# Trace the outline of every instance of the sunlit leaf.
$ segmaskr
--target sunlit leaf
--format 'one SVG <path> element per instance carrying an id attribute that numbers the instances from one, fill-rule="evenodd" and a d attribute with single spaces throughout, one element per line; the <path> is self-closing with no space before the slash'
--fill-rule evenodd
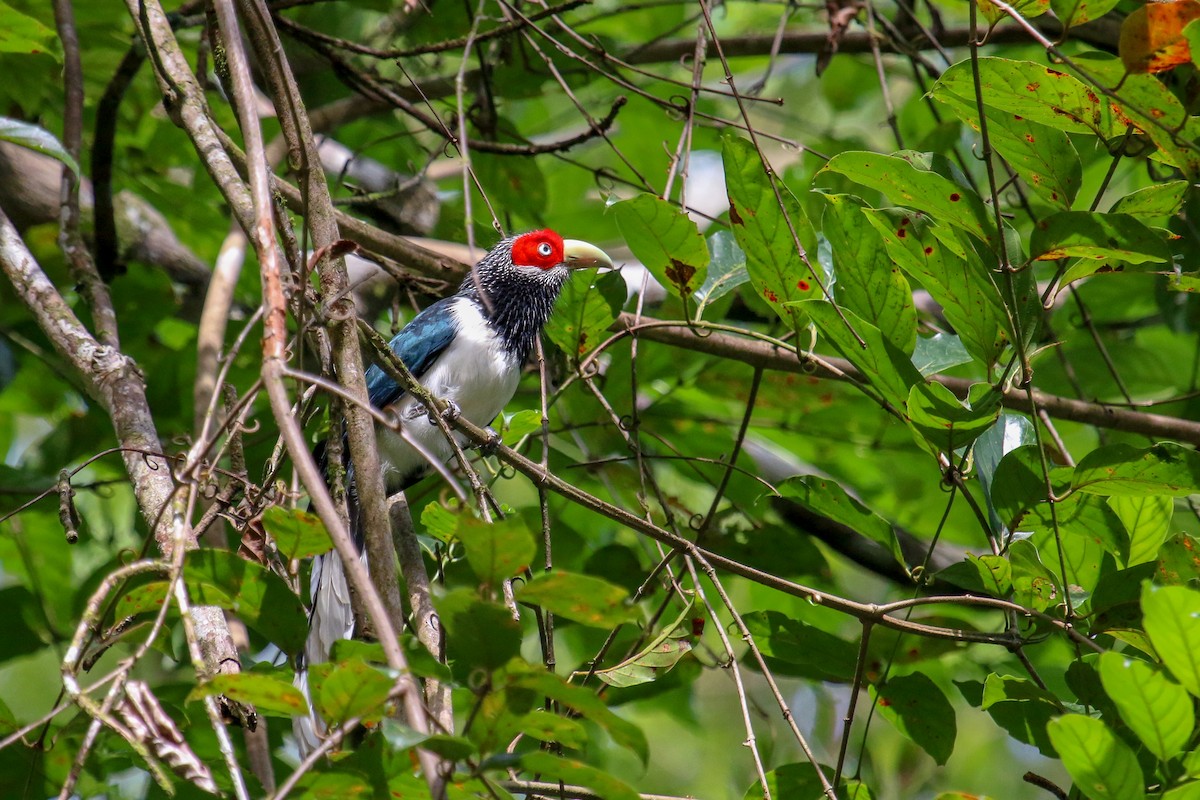
<path id="1" fill-rule="evenodd" d="M 1190 738 L 1195 722 L 1193 705 L 1185 689 L 1145 662 L 1125 657 L 1111 651 L 1101 654 L 1099 661 L 1099 671 L 1105 690 L 1118 709 L 1121 717 L 1142 742 L 1162 761 L 1167 761 L 1179 753 Z"/>
<path id="2" fill-rule="evenodd" d="M 1111 445 L 1094 450 L 1081 459 L 1075 469 L 1072 487 L 1079 491 L 1108 496 L 1116 495 L 1137 496 L 1159 495 L 1182 496 L 1200 492 L 1200 455 L 1193 450 L 1174 443 L 1161 443 L 1142 450 L 1123 444 Z"/>
<path id="3" fill-rule="evenodd" d="M 286 717 L 306 713 L 307 705 L 303 695 L 291 682 L 271 675 L 244 672 L 217 675 L 198 686 L 187 696 L 189 701 L 212 695 L 222 695 L 236 701 L 253 705 L 258 712 Z"/>
<path id="4" fill-rule="evenodd" d="M 1163 662 L 1183 687 L 1194 696 L 1200 697 L 1200 592 L 1186 586 L 1157 586 L 1146 584 L 1141 596 L 1145 630 Z"/>
<path id="5" fill-rule="evenodd" d="M 1125 214 L 1102 214 L 1083 211 L 1068 211 L 1049 216 L 1035 225 L 1030 244 L 1030 257 L 1036 260 L 1053 260 L 1070 257 L 1104 260 L 1113 259 L 1135 264 L 1170 261 L 1170 252 L 1161 236 L 1133 217 Z"/>
<path id="6" fill-rule="evenodd" d="M 1133 752 L 1099 720 L 1077 714 L 1068 714 L 1051 721 L 1046 728 L 1064 765 L 1080 791 L 1091 800 L 1138 800 L 1145 797 L 1142 771 Z"/>
<path id="7" fill-rule="evenodd" d="M 272 506 L 264 511 L 262 519 L 263 526 L 273 539 L 280 553 L 287 559 L 301 559 L 330 550 L 333 546 L 328 533 L 317 515 L 299 510 L 277 506 Z"/>

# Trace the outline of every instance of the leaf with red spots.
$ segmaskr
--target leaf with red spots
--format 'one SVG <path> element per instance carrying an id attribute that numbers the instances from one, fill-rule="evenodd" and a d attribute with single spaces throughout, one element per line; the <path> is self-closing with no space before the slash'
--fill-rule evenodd
<path id="1" fill-rule="evenodd" d="M 944 765 L 953 751 L 957 731 L 953 707 L 937 684 L 921 672 L 891 678 L 884 684 L 870 687 L 872 697 L 878 700 L 879 714 L 904 735 L 927 752 L 940 765 Z"/>
<path id="2" fill-rule="evenodd" d="M 693 221 L 681 209 L 653 195 L 644 194 L 610 206 L 622 235 L 635 255 L 659 282 L 677 296 L 686 298 L 704 283 L 709 259 L 708 247 Z"/>
<path id="3" fill-rule="evenodd" d="M 798 200 L 782 183 L 776 182 L 783 204 L 782 209 L 771 184 L 772 178 L 764 174 L 759 156 L 751 144 L 738 138 L 728 137 L 724 140 L 723 156 L 733 233 L 746 256 L 746 266 L 754 292 L 766 300 L 792 330 L 801 331 L 807 324 L 796 307 L 785 305 L 790 302 L 822 295 L 819 283 L 808 261 L 809 255 L 816 256 L 816 236 L 809 220 Z M 801 246 L 798 252 L 788 222 L 796 229 Z M 801 281 L 807 282 L 810 288 L 805 292 L 798 288 Z"/>
<path id="4" fill-rule="evenodd" d="M 837 302 L 877 326 L 895 346 L 911 356 L 916 342 L 916 313 L 912 298 L 912 290 L 902 271 L 889 258 L 880 236 L 862 213 L 862 201 L 848 195 L 822 195 L 827 204 L 822 219 L 823 232 L 832 252 L 832 271 L 837 277 L 834 289 Z"/>
<path id="5" fill-rule="evenodd" d="M 1188 181 L 1178 180 L 1153 185 L 1143 188 L 1121 198 L 1113 206 L 1110 212 L 1127 214 L 1149 225 L 1162 222 L 1180 212 L 1189 185 Z"/>
<path id="6" fill-rule="evenodd" d="M 290 681 L 291 673 L 287 670 L 288 680 L 270 674 L 252 673 L 220 674 L 193 688 L 186 698 L 188 702 L 214 695 L 221 695 L 240 702 L 251 704 L 261 713 L 276 716 L 290 717 L 307 711 L 308 705 L 303 695 Z"/>
<path id="7" fill-rule="evenodd" d="M 1080 159 L 1067 134 L 1057 129 L 1009 112 L 990 108 L 986 116 L 989 138 L 993 147 L 1022 179 L 1025 185 L 1036 197 L 1064 211 L 1070 208 L 1081 185 L 1082 169 Z M 981 130 L 975 101 L 967 102 L 953 93 L 944 92 L 935 96 L 944 103 L 966 124 L 976 131 Z"/>
<path id="8" fill-rule="evenodd" d="M 1118 52 L 1129 73 L 1159 73 L 1191 61 L 1192 57 L 1188 40 L 1183 34 L 1184 27 L 1190 22 L 1200 18 L 1200 0 L 1161 0 L 1139 6 L 1122 21 Z"/>
<path id="9" fill-rule="evenodd" d="M 944 241 L 937 236 L 937 230 L 926 217 L 901 209 L 868 210 L 864 213 L 881 235 L 889 257 L 912 278 L 920 283 L 941 306 L 946 317 L 969 352 L 986 366 L 994 364 L 1011 338 L 1005 305 L 990 272 L 980 261 L 974 250 L 953 241 L 953 230 L 943 229 Z M 904 227 L 907 235 L 901 239 L 895 232 Z"/>
<path id="10" fill-rule="evenodd" d="M 663 628 L 656 637 L 633 655 L 613 666 L 595 671 L 597 678 L 612 686 L 625 687 L 639 685 L 653 681 L 670 670 L 691 650 L 692 622 L 690 618 L 693 609 L 689 603 L 670 625 Z M 702 628 L 703 618 L 698 618 Z"/>
<path id="11" fill-rule="evenodd" d="M 940 221 L 958 227 L 994 247 L 998 243 L 995 226 L 990 212 L 978 195 L 937 172 L 923 168 L 916 159 L 866 152 L 844 152 L 833 157 L 822 170 L 839 173 L 859 183 L 884 193 L 895 203 L 923 211 Z"/>

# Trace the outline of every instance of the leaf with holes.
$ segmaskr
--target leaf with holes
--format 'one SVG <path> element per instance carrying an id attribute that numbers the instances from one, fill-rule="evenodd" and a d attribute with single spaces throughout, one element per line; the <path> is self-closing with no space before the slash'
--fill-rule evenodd
<path id="1" fill-rule="evenodd" d="M 696 225 L 682 209 L 653 195 L 644 194 L 616 203 L 610 207 L 622 235 L 635 255 L 658 281 L 678 297 L 686 298 L 705 282 L 709 260 L 708 248 Z"/>

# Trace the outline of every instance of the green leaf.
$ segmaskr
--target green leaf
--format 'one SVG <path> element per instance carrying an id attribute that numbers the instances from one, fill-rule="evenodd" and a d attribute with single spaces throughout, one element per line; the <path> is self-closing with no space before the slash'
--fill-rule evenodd
<path id="1" fill-rule="evenodd" d="M 899 565 L 906 566 L 893 525 L 854 499 L 836 482 L 817 476 L 794 476 L 783 481 L 776 486 L 780 495 L 793 501 L 805 509 L 845 525 L 881 545 L 890 553 Z"/>
<path id="2" fill-rule="evenodd" d="M 527 771 L 539 774 L 545 778 L 569 784 L 584 786 L 607 800 L 641 800 L 639 793 L 622 781 L 610 774 L 579 760 L 556 756 L 544 751 L 527 752 L 521 756 L 521 765 Z"/>
<path id="3" fill-rule="evenodd" d="M 492 523 L 466 516 L 460 518 L 457 533 L 458 539 L 462 542 L 468 562 L 478 578 L 483 582 L 494 586 L 526 569 L 536 553 L 536 546 L 532 535 L 521 518 L 514 515 Z"/>
<path id="4" fill-rule="evenodd" d="M 972 443 L 994 423 L 1000 412 L 999 395 L 987 384 L 977 384 L 971 387 L 971 400 L 969 408 L 944 386 L 934 383 L 920 383 L 911 388 L 906 406 L 907 415 L 915 430 L 938 452 L 951 453 Z"/>
<path id="5" fill-rule="evenodd" d="M 1106 120 L 1099 97 L 1092 89 L 1070 75 L 1034 62 L 981 56 L 978 60 L 981 91 L 987 105 L 1034 121 L 1067 133 L 1095 133 L 1105 137 L 1114 132 Z M 931 94 L 934 98 L 946 101 L 945 94 L 954 95 L 959 103 L 974 104 L 976 96 L 972 62 L 963 59 L 946 70 L 932 88 Z"/>
<path id="6" fill-rule="evenodd" d="M 959 336 L 940 332 L 930 336 L 918 336 L 912 356 L 912 362 L 922 375 L 926 377 L 937 374 L 955 366 L 970 363 L 972 358 Z"/>
<path id="7" fill-rule="evenodd" d="M 610 628 L 635 619 L 638 615 L 637 609 L 628 604 L 628 594 L 625 589 L 595 577 L 561 570 L 556 570 L 536 576 L 518 590 L 516 597 L 519 602 L 538 606 L 556 615 L 593 627 Z"/>
<path id="8" fill-rule="evenodd" d="M 1050 0 L 1050 6 L 1065 28 L 1076 26 L 1099 18 L 1106 14 L 1118 4 L 1119 0 Z"/>
<path id="9" fill-rule="evenodd" d="M 1175 585 L 1193 582 L 1200 578 L 1200 562 L 1195 554 L 1200 550 L 1200 541 L 1186 532 L 1181 532 L 1169 538 L 1159 549 L 1156 569 L 1157 575 L 1156 579 L 1160 584 Z"/>
<path id="10" fill-rule="evenodd" d="M 671 624 L 663 629 L 652 641 L 635 654 L 614 666 L 595 671 L 595 675 L 607 684 L 619 687 L 627 687 L 650 682 L 669 670 L 692 649 L 690 623 L 692 607 L 690 602 Z"/>
<path id="11" fill-rule="evenodd" d="M 738 245 L 733 234 L 727 230 L 719 230 L 707 239 L 710 258 L 707 278 L 695 295 L 697 303 L 697 318 L 701 318 L 706 307 L 749 280 L 745 254 Z"/>
<path id="12" fill-rule="evenodd" d="M 1067 211 L 1054 214 L 1038 222 L 1032 234 L 1030 258 L 1034 260 L 1054 260 L 1073 257 L 1097 260 L 1113 259 L 1137 265 L 1148 262 L 1164 263 L 1171 261 L 1171 254 L 1162 236 L 1131 216 L 1124 214 L 1103 214 L 1084 211 Z"/>
<path id="13" fill-rule="evenodd" d="M 956 736 L 956 725 L 954 709 L 940 688 L 922 672 L 890 678 L 885 684 L 871 687 L 872 698 L 876 699 L 879 713 L 908 738 L 927 752 L 938 765 L 944 765 L 952 753 Z"/>
<path id="14" fill-rule="evenodd" d="M 16 9 L 7 3 L 0 1 L 0 53 L 32 54 L 47 53 L 53 56 L 55 60 L 61 62 L 60 49 L 56 32 L 35 18 Z M 5 120 L 0 117 L 0 128 Z"/>
<path id="15" fill-rule="evenodd" d="M 916 313 L 912 298 L 912 291 L 904 275 L 889 257 L 879 234 L 864 216 L 861 201 L 848 195 L 822 195 L 826 203 L 822 224 L 822 233 L 830 245 L 837 282 L 834 287 L 837 303 L 878 327 L 897 349 L 911 355 L 916 342 Z"/>
<path id="16" fill-rule="evenodd" d="M 1046 724 L 1063 712 L 1062 705 L 1054 695 L 1042 689 L 1031 681 L 992 673 L 985 679 L 980 700 L 980 708 L 988 713 L 997 724 L 1016 740 L 1035 747 L 1044 755 L 1053 758 L 1057 756 L 1046 730 Z"/>
<path id="17" fill-rule="evenodd" d="M 649 752 L 645 734 L 635 725 L 612 712 L 592 688 L 572 685 L 556 674 L 547 672 L 539 666 L 514 662 L 509 667 L 508 679 L 516 686 L 531 690 L 573 711 L 604 729 L 617 744 L 628 749 L 636 755 L 644 765 L 648 762 Z"/>
<path id="18" fill-rule="evenodd" d="M 1166 792 L 1161 796 L 1161 800 L 1200 800 L 1200 781 L 1193 781 L 1174 788 Z"/>
<path id="19" fill-rule="evenodd" d="M 1200 697 L 1200 591 L 1184 586 L 1157 586 L 1148 583 L 1143 588 L 1141 598 L 1144 629 L 1160 658 L 1183 687 L 1194 696 Z"/>
<path id="20" fill-rule="evenodd" d="M 288 717 L 307 712 L 308 707 L 303 695 L 290 681 L 281 680 L 273 675 L 244 672 L 242 673 L 217 675 L 194 688 L 187 697 L 188 702 L 212 695 L 223 695 L 238 702 L 252 704 L 259 713 Z"/>
<path id="21" fill-rule="evenodd" d="M 1082 167 L 1078 154 L 1066 133 L 1016 114 L 988 108 L 986 116 L 989 140 L 992 146 L 1022 179 L 1030 190 L 1043 201 L 1064 210 L 1070 209 L 1082 182 Z M 965 101 L 954 94 L 942 93 L 937 98 L 949 106 L 960 119 L 976 131 L 980 130 L 976 103 Z"/>
<path id="22" fill-rule="evenodd" d="M 1099 672 L 1105 691 L 1117 707 L 1121 717 L 1150 751 L 1162 761 L 1169 760 L 1181 752 L 1190 737 L 1195 725 L 1193 705 L 1185 689 L 1145 662 L 1124 657 L 1110 651 L 1099 655 Z"/>
<path id="23" fill-rule="evenodd" d="M 531 223 L 536 223 L 547 207 L 548 193 L 546 179 L 541 170 L 541 160 L 534 158 L 515 158 L 497 154 L 473 151 L 471 155 L 471 165 L 489 200 L 497 210 L 502 209 L 514 210 Z M 500 120 L 501 125 L 508 128 L 514 127 L 510 121 Z"/>
<path id="24" fill-rule="evenodd" d="M 733 137 L 723 139 L 723 156 L 731 227 L 739 245 L 746 255 L 748 272 L 754 291 L 768 303 L 791 329 L 799 333 L 807 324 L 798 308 L 786 304 L 804 299 L 823 297 L 821 284 L 810 266 L 809 255 L 816 253 L 816 238 L 806 214 L 792 193 L 780 183 L 774 183 L 782 200 L 782 209 L 756 150 L 749 142 Z M 797 233 L 794 239 L 789 221 Z M 796 249 L 796 237 L 802 249 Z"/>
<path id="25" fill-rule="evenodd" d="M 56 137 L 45 129 L 24 121 L 0 116 L 0 141 L 6 141 L 52 157 L 67 166 L 78 178 L 80 174 L 79 166 Z M 4 51 L 4 24 L 0 24 L 0 53 Z M 11 8 L 4 6 L 0 12 L 15 13 Z"/>
<path id="26" fill-rule="evenodd" d="M 241 558 L 231 551 L 204 548 L 188 552 L 183 573 L 193 603 L 220 607 L 234 612 L 246 625 L 288 653 L 298 653 L 307 635 L 308 621 L 303 605 L 284 580 L 265 568 Z"/>
<path id="27" fill-rule="evenodd" d="M 603 341 L 609 328 L 617 317 L 627 294 L 624 280 L 616 272 L 605 272 L 589 269 L 574 272 L 564 286 L 544 330 L 548 338 L 575 363 Z"/>
<path id="28" fill-rule="evenodd" d="M 522 732 L 540 741 L 557 743 L 572 749 L 581 749 L 587 745 L 587 735 L 582 725 L 575 720 L 539 709 L 535 709 L 521 717 L 516 724 Z"/>
<path id="29" fill-rule="evenodd" d="M 622 235 L 634 254 L 657 280 L 679 297 L 686 298 L 705 282 L 709 260 L 708 248 L 696 225 L 682 209 L 653 195 L 643 194 L 610 206 Z"/>
<path id="30" fill-rule="evenodd" d="M 1013 571 L 1013 600 L 1018 603 L 1042 611 L 1060 602 L 1062 592 L 1059 578 L 1043 564 L 1038 550 L 1030 540 L 1020 540 L 1010 544 L 1009 555 Z"/>
<path id="31" fill-rule="evenodd" d="M 262 517 L 263 526 L 273 539 L 281 555 L 290 560 L 306 558 L 329 550 L 333 547 L 328 533 L 317 515 L 296 509 L 287 508 L 280 506 L 272 506 L 265 510 Z"/>
<path id="32" fill-rule="evenodd" d="M 1052 742 L 1078 790 L 1091 800 L 1139 800 L 1145 797 L 1142 771 L 1133 752 L 1099 720 L 1076 714 L 1068 714 L 1051 721 L 1047 727 Z"/>
<path id="33" fill-rule="evenodd" d="M 1200 455 L 1193 450 L 1174 443 L 1160 443 L 1144 449 L 1138 449 L 1126 444 L 1117 444 L 1099 448 L 1087 454 L 1076 466 L 1071 488 L 1078 491 L 1107 496 L 1140 496 L 1155 495 L 1186 496 L 1200 491 Z"/>
<path id="34" fill-rule="evenodd" d="M 859 369 L 884 402 L 892 409 L 899 412 L 905 407 L 911 387 L 924 381 L 905 353 L 894 346 L 879 329 L 848 310 L 842 309 L 840 316 L 835 305 L 819 300 L 809 300 L 797 304 L 812 320 L 824 338 L 836 352 Z M 867 346 L 860 345 L 855 333 Z"/>
<path id="35" fill-rule="evenodd" d="M 968 351 L 986 366 L 994 364 L 1011 338 L 1006 308 L 999 291 L 990 274 L 971 249 L 960 245 L 953 247 L 945 243 L 926 216 L 898 209 L 866 210 L 867 218 L 881 234 L 889 255 L 901 269 L 922 285 L 941 306 L 946 317 Z"/>
<path id="36" fill-rule="evenodd" d="M 459 522 L 459 516 L 438 502 L 431 502 L 424 507 L 421 513 L 421 523 L 428 535 L 443 543 L 449 544 L 456 534 Z"/>
<path id="37" fill-rule="evenodd" d="M 1157 559 L 1159 550 L 1169 534 L 1174 502 L 1169 497 L 1158 495 L 1136 497 L 1122 496 L 1109 497 L 1107 503 L 1121 521 L 1128 533 L 1129 541 L 1127 552 L 1122 553 L 1126 566 L 1132 566 Z"/>
<path id="38" fill-rule="evenodd" d="M 853 681 L 857 660 L 857 646 L 826 631 L 787 616 L 780 612 L 767 610 L 751 612 L 744 615 L 744 620 L 757 645 L 772 667 L 785 674 L 792 674 L 823 681 L 848 682 Z"/>
<path id="39" fill-rule="evenodd" d="M 1126 214 L 1147 224 L 1152 224 L 1173 216 L 1182 209 L 1189 182 L 1182 180 L 1175 180 L 1144 187 L 1121 198 L 1112 206 L 1111 214 Z"/>
<path id="40" fill-rule="evenodd" d="M 1051 0 L 1016 0 L 1007 4 L 1022 17 L 1028 19 L 1040 16 L 1050 10 Z M 992 26 L 1010 18 L 1008 12 L 988 0 L 979 0 L 979 9 Z"/>
<path id="41" fill-rule="evenodd" d="M 994 248 L 998 242 L 994 222 L 990 213 L 978 195 L 936 172 L 921 168 L 911 160 L 901 157 L 868 152 L 845 152 L 832 157 L 821 171 L 837 172 L 860 184 L 883 192 L 892 202 L 925 212 L 939 222 L 954 226 L 976 237 Z"/>
<path id="42" fill-rule="evenodd" d="M 312 664 L 309 668 L 310 696 L 316 710 L 329 725 L 337 725 L 357 717 L 377 720 L 383 716 L 385 703 L 394 686 L 394 681 L 382 672 L 360 660 L 350 660 L 335 664 Z"/>
<path id="43" fill-rule="evenodd" d="M 543 419 L 540 411 L 536 409 L 523 409 L 507 417 L 504 432 L 504 442 L 510 446 L 514 445 L 527 435 L 538 432 L 542 429 L 542 423 Z"/>
<path id="44" fill-rule="evenodd" d="M 481 600 L 469 589 L 456 589 L 433 600 L 440 620 L 447 630 L 448 655 L 456 676 L 466 675 L 474 668 L 489 670 L 497 669 L 519 654 L 521 642 L 520 625 L 503 606 Z"/>

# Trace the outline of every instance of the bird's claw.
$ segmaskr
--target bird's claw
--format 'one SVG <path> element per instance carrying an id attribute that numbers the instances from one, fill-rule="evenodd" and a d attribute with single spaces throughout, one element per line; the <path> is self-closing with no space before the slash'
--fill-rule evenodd
<path id="1" fill-rule="evenodd" d="M 448 424 L 452 423 L 461 416 L 461 410 L 457 403 L 452 400 L 445 400 L 446 406 L 440 414 L 442 420 Z M 431 412 L 429 416 L 429 421 L 431 425 L 436 425 L 437 421 Z"/>
<path id="2" fill-rule="evenodd" d="M 495 454 L 503 441 L 500 435 L 492 426 L 488 426 L 484 429 L 486 436 L 486 440 L 478 446 L 478 450 L 484 457 L 489 457 Z"/>

